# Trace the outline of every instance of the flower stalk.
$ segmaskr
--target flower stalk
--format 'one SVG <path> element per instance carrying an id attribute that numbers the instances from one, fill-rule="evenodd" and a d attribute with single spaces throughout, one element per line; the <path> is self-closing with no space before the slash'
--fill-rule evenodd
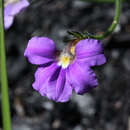
<path id="1" fill-rule="evenodd" d="M 1 86 L 2 102 L 2 113 L 3 125 L 3 129 L 6 130 L 11 130 L 11 124 L 10 109 L 9 102 L 8 87 L 7 75 L 6 66 L 6 61 L 5 48 L 5 44 L 4 29 L 4 1 L 2 0 L 0 0 L 0 11 L 1 15 L 0 19 L 1 17 L 0 22 L 1 20 L 0 27 L 0 63 L 1 63 L 0 67 L 0 71 L 1 75 L 0 74 L 1 82 Z"/>
<path id="2" fill-rule="evenodd" d="M 115 0 L 115 6 L 116 6 L 114 19 L 112 23 L 108 29 L 107 30 L 107 31 L 100 35 L 93 35 L 89 33 L 86 34 L 88 35 L 84 34 L 75 32 L 68 31 L 70 32 L 68 33 L 76 37 L 81 39 L 82 41 L 82 39 L 91 38 L 101 40 L 107 37 L 112 34 L 112 33 L 116 27 L 119 22 L 120 14 L 120 6 L 121 0 Z"/>

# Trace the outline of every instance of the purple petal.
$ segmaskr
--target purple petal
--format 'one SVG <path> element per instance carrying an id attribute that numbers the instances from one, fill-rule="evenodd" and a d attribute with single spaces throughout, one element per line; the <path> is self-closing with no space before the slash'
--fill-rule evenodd
<path id="1" fill-rule="evenodd" d="M 5 7 L 4 11 L 6 12 L 4 12 L 5 16 L 8 15 L 14 16 L 14 15 L 18 14 L 21 10 L 29 6 L 29 2 L 26 0 L 19 0 L 19 2 L 17 2 L 11 3 L 6 6 Z"/>
<path id="2" fill-rule="evenodd" d="M 106 59 L 104 55 L 105 54 L 100 54 L 95 56 L 94 56 L 81 59 L 75 59 L 79 62 L 82 63 L 86 63 L 86 65 L 91 67 L 94 66 L 98 66 L 106 63 Z"/>
<path id="3" fill-rule="evenodd" d="M 59 68 L 55 71 L 58 71 L 53 73 L 55 74 L 53 74 L 48 82 L 47 93 L 48 98 L 56 101 L 57 102 L 67 102 L 72 94 L 72 89 L 69 83 L 66 78 L 66 70 L 64 69 Z"/>
<path id="4" fill-rule="evenodd" d="M 8 4 L 4 9 L 4 19 L 5 29 L 7 29 L 11 26 L 13 22 L 14 16 L 20 12 L 20 11 L 28 6 L 29 6 L 29 2 L 26 0 L 20 0 L 19 2 Z"/>
<path id="5" fill-rule="evenodd" d="M 104 64 L 106 61 L 106 59 L 103 53 L 103 49 L 102 44 L 100 41 L 92 39 L 84 39 L 86 40 L 82 40 L 77 43 L 75 51 L 76 51 L 76 59 L 82 61 L 86 62 L 87 64 L 91 66 L 100 65 Z"/>
<path id="6" fill-rule="evenodd" d="M 62 93 L 59 97 L 57 101 L 58 102 L 67 102 L 70 98 L 70 97 L 72 94 L 72 88 L 70 84 L 66 78 L 65 86 L 64 84 L 64 90 L 63 88 Z"/>
<path id="7" fill-rule="evenodd" d="M 33 88 L 40 92 L 41 95 L 43 96 L 47 96 L 49 99 L 54 100 L 58 102 L 64 102 L 68 101 L 72 93 L 72 89 L 70 85 L 68 83 L 66 79 L 66 70 L 61 69 L 61 67 L 57 66 L 57 63 L 54 63 L 48 67 L 39 67 L 35 74 L 35 81 L 33 85 Z"/>
<path id="8" fill-rule="evenodd" d="M 98 84 L 95 73 L 94 73 L 90 67 L 85 65 L 86 64 L 77 63 L 79 62 L 74 62 L 74 63 L 70 65 L 67 71 L 67 77 L 69 77 L 69 81 L 72 86 L 72 87 L 75 91 L 75 92 L 79 94 L 83 94 L 87 92 L 98 85 Z"/>
<path id="9" fill-rule="evenodd" d="M 55 44 L 51 39 L 44 37 L 34 37 L 30 40 L 29 41 L 29 42 L 24 54 L 25 57 L 27 57 L 29 61 L 33 64 L 35 64 L 39 65 L 54 61 L 54 59 L 56 55 L 56 48 Z"/>
<path id="10" fill-rule="evenodd" d="M 4 23 L 5 29 L 8 29 L 13 23 L 14 17 L 12 16 L 5 16 L 4 19 Z"/>
<path id="11" fill-rule="evenodd" d="M 38 91 L 40 91 L 41 87 L 43 89 L 42 92 L 43 90 L 43 95 L 46 95 L 46 87 L 44 87 L 46 83 L 46 82 L 48 79 L 52 74 L 55 69 L 56 63 L 51 64 L 50 66 L 46 67 L 38 67 L 38 68 L 35 74 L 35 82 L 33 84 L 33 88 Z"/>

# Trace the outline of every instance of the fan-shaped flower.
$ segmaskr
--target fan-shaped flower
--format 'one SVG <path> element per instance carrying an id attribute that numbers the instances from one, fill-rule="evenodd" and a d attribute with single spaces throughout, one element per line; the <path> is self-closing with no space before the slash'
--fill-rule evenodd
<path id="1" fill-rule="evenodd" d="M 29 62 L 33 64 L 39 65 L 37 70 L 35 74 L 35 81 L 33 84 L 33 88 L 38 91 L 39 91 L 42 96 L 46 96 L 50 99 L 54 100 L 58 102 L 67 102 L 72 94 L 72 90 L 73 90 L 78 94 L 83 94 L 87 92 L 98 85 L 98 82 L 95 74 L 91 68 L 92 66 L 96 66 L 104 64 L 106 61 L 106 59 L 103 53 L 103 48 L 101 42 L 97 40 L 91 39 L 87 39 L 78 41 L 76 40 L 74 41 L 67 47 L 61 52 L 56 49 L 56 45 L 55 44 L 51 39 L 44 37 L 33 37 L 29 42 L 24 54 L 24 56 L 28 58 Z"/>
<path id="2" fill-rule="evenodd" d="M 14 18 L 14 16 L 20 12 L 20 11 L 28 6 L 29 6 L 29 2 L 26 0 L 4 0 L 4 21 L 5 29 L 7 29 L 12 25 Z"/>

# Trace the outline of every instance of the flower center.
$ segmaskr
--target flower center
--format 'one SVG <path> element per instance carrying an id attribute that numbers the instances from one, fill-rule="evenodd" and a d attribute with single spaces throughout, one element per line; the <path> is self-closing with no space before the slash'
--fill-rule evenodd
<path id="1" fill-rule="evenodd" d="M 4 0 L 4 6 L 8 6 L 6 5 L 11 4 L 19 2 L 19 0 Z"/>
<path id="2" fill-rule="evenodd" d="M 62 68 L 66 68 L 71 64 L 74 62 L 76 55 L 75 51 L 76 45 L 79 40 L 80 39 L 75 39 L 77 40 L 73 40 L 69 45 L 70 46 L 66 46 L 63 50 L 63 52 L 59 55 L 58 60 L 58 65 L 62 67 Z"/>
<path id="3" fill-rule="evenodd" d="M 58 65 L 61 66 L 63 67 L 61 68 L 67 68 L 69 66 L 71 59 L 71 58 L 66 52 L 65 54 L 61 54 L 60 58 L 59 59 Z"/>

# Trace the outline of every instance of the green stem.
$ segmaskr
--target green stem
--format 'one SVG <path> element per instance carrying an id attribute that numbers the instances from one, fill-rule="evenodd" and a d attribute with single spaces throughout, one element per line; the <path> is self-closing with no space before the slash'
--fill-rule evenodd
<path id="1" fill-rule="evenodd" d="M 72 31 L 68 31 L 69 34 L 74 35 L 72 36 L 79 38 L 77 39 L 82 39 L 91 38 L 101 40 L 105 38 L 111 34 L 112 34 L 112 33 L 116 27 L 119 22 L 120 14 L 120 6 L 121 0 L 115 0 L 115 5 L 116 7 L 114 19 L 112 23 L 108 29 L 107 30 L 107 31 L 100 35 L 91 35 L 90 33 L 84 34 L 77 32 L 79 33 Z"/>
<path id="2" fill-rule="evenodd" d="M 122 1 L 119 0 L 115 0 L 116 10 L 115 11 L 115 15 L 114 19 L 112 23 L 108 29 L 107 31 L 100 35 L 91 35 L 89 36 L 90 38 L 99 39 L 100 40 L 105 38 L 111 34 L 113 32 L 117 25 L 119 21 L 120 15 L 120 2 Z M 88 36 L 83 36 L 85 37 L 83 38 L 88 38 Z"/>
<path id="3" fill-rule="evenodd" d="M 104 3 L 112 3 L 116 1 L 114 0 L 83 0 L 81 1 L 91 2 Z M 123 2 L 130 2 L 130 0 L 120 0 Z"/>
<path id="4" fill-rule="evenodd" d="M 1 63 L 0 69 L 1 75 L 1 84 L 2 100 L 2 111 L 3 125 L 3 129 L 6 130 L 11 130 L 11 123 L 10 110 L 9 103 L 8 88 L 7 74 L 6 69 L 6 60 L 5 49 L 5 45 L 4 30 L 4 1 L 2 0 L 0 0 L 0 6 L 1 12 L 0 10 L 1 14 L 1 18 L 0 22 L 1 20 L 0 31 L 1 29 L 0 36 L 0 53 L 1 59 L 0 57 Z"/>

